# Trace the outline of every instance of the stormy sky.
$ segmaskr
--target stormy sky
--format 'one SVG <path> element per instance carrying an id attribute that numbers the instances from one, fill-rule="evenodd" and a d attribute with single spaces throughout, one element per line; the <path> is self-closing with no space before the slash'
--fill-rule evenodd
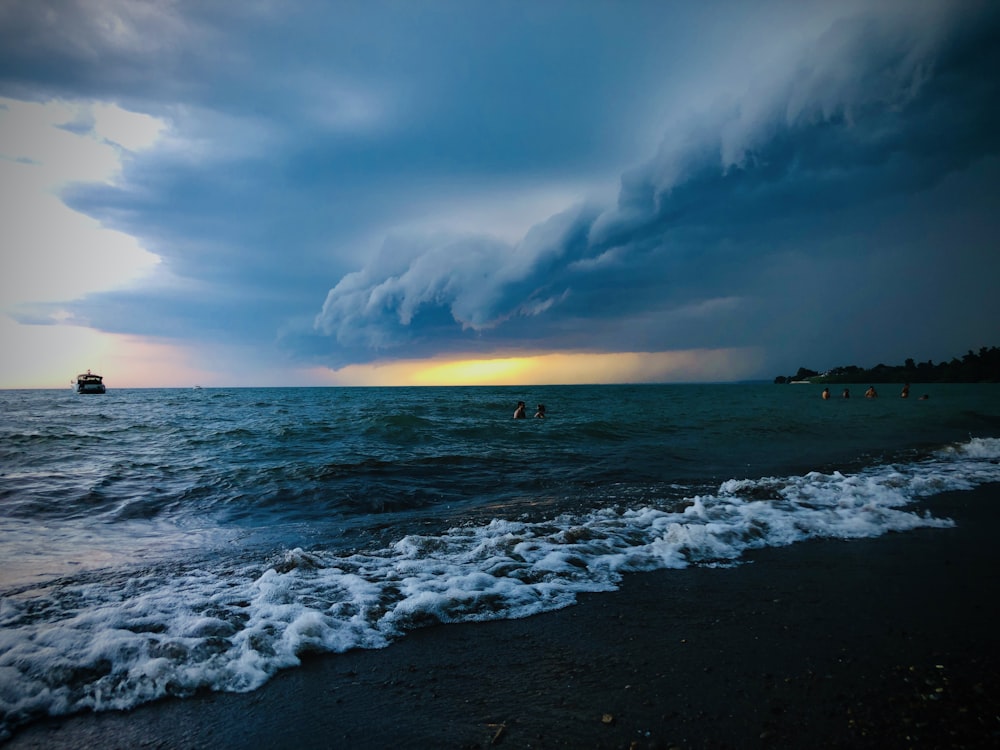
<path id="1" fill-rule="evenodd" d="M 477 362 L 534 363 L 509 377 L 542 382 L 769 378 L 808 368 L 945 359 L 1000 342 L 1000 6 L 987 1 L 783 2 L 445 2 L 185 2 L 8 0 L 0 6 L 0 170 L 2 387 L 60 384 L 80 369 L 101 367 L 124 385 L 219 385 L 426 382 L 447 363 L 465 366 L 439 381 L 500 382 L 499 370 L 468 370 Z"/>

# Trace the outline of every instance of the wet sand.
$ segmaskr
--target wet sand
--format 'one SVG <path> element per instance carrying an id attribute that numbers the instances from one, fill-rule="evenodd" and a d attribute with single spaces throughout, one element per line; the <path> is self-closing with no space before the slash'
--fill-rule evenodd
<path id="1" fill-rule="evenodd" d="M 575 607 L 523 620 L 435 626 L 411 634 L 385 650 L 314 657 L 251 694 L 205 694 L 183 700 L 164 700 L 135 710 L 50 719 L 15 732 L 6 748 L 448 748 L 870 748 L 991 748 L 1000 746 L 1000 581 L 1000 485 L 936 496 L 928 507 L 959 522 L 955 529 L 917 531 L 861 541 L 820 541 L 755 552 L 739 568 L 666 571 L 630 576 L 619 592 L 584 596 Z"/>

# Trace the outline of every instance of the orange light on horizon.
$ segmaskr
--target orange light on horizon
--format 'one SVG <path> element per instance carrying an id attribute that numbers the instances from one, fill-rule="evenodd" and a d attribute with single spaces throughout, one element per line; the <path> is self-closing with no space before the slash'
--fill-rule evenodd
<path id="1" fill-rule="evenodd" d="M 382 386 L 543 385 L 662 382 L 697 382 L 737 380 L 752 376 L 760 364 L 760 353 L 754 349 L 720 349 L 658 352 L 630 352 L 598 353 L 580 352 L 535 354 L 515 357 L 488 357 L 448 360 L 407 360 L 350 366 L 329 372 L 328 381 L 335 385 L 355 386 L 360 385 Z"/>
<path id="2" fill-rule="evenodd" d="M 319 366 L 301 368 L 277 361 L 261 366 L 254 351 L 238 347 L 209 349 L 181 342 L 105 333 L 79 326 L 59 325 L 22 325 L 0 315 L 0 338 L 4 343 L 5 358 L 0 359 L 0 388 L 66 388 L 73 377 L 89 368 L 105 377 L 109 388 L 209 387 L 333 386 L 487 386 L 730 381 L 754 377 L 761 364 L 761 353 L 755 349 L 714 349 L 655 352 L 573 352 L 400 360 L 351 365 L 335 370 Z"/>
<path id="3" fill-rule="evenodd" d="M 514 357 L 510 358 L 462 360 L 422 366 L 413 373 L 413 379 L 417 385 L 455 385 L 459 384 L 482 385 L 513 385 L 522 382 L 524 372 L 531 368 L 531 357 Z"/>

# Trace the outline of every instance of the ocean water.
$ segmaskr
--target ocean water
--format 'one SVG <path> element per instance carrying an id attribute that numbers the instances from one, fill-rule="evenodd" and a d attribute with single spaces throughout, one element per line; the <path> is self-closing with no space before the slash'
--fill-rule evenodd
<path id="1" fill-rule="evenodd" d="M 610 592 L 632 571 L 738 565 L 746 550 L 828 537 L 850 540 L 954 523 L 929 514 L 920 501 L 933 494 L 1000 481 L 1000 385 L 917 385 L 907 401 L 885 385 L 878 400 L 862 399 L 865 383 L 852 387 L 853 399 L 820 400 L 820 386 L 727 384 L 540 387 L 115 390 L 101 396 L 81 396 L 69 391 L 0 391 L 0 737 L 42 715 L 131 707 L 162 696 L 185 696 L 202 689 L 248 692 L 308 653 L 384 647 L 429 623 L 523 617 L 571 605 L 580 592 Z M 517 400 L 547 405 L 547 419 L 511 419 Z"/>

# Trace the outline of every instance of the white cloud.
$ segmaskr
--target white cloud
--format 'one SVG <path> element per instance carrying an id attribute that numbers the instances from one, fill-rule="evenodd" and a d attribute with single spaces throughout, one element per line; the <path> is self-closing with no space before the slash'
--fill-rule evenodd
<path id="1" fill-rule="evenodd" d="M 407 337 L 399 328 L 409 326 L 423 307 L 445 307 L 461 328 L 482 331 L 493 328 L 515 315 L 537 316 L 565 296 L 538 293 L 546 282 L 545 269 L 567 251 L 567 240 L 589 209 L 578 207 L 556 214 L 534 226 L 519 243 L 511 244 L 485 235 L 441 236 L 430 238 L 405 238 L 388 243 L 361 271 L 345 275 L 329 292 L 314 326 L 345 344 L 366 343 L 375 348 L 396 345 Z"/>
<path id="2" fill-rule="evenodd" d="M 0 279 L 0 309 L 8 310 L 21 303 L 66 301 L 93 292 L 115 288 L 156 266 L 159 258 L 143 249 L 134 237 L 102 227 L 100 223 L 69 208 L 59 198 L 60 190 L 75 182 L 114 183 L 121 174 L 121 147 L 133 151 L 152 146 L 164 125 L 150 116 L 128 112 L 113 104 L 72 103 L 61 101 L 37 103 L 0 99 L 0 185 L 4 194 L 0 210 L 0 243 L 4 249 Z"/>
<path id="3" fill-rule="evenodd" d="M 53 192 L 60 187 L 78 181 L 111 182 L 120 170 L 119 156 L 109 145 L 93 135 L 93 117 L 87 106 L 58 101 L 44 103 L 22 102 L 0 97 L 0 164 L 15 163 L 32 167 L 13 174 L 5 173 L 1 183 L 15 193 L 46 191 Z M 80 135 L 81 130 L 91 131 Z"/>
<path id="4" fill-rule="evenodd" d="M 139 151 L 150 147 L 156 142 L 165 127 L 165 123 L 149 115 L 127 111 L 114 104 L 99 104 L 92 106 L 94 121 L 94 131 L 97 136 L 116 144 L 130 151 Z"/>
<path id="5" fill-rule="evenodd" d="M 486 235 L 513 244 L 518 242 L 534 227 L 571 206 L 588 200 L 604 204 L 613 201 L 617 188 L 617 180 L 609 176 L 603 180 L 583 181 L 563 180 L 519 182 L 513 185 L 494 180 L 488 184 L 460 185 L 458 189 L 444 185 L 432 185 L 427 189 L 434 199 L 421 201 L 414 213 L 415 217 L 396 224 L 393 228 L 394 233 L 419 235 L 434 232 Z"/>

